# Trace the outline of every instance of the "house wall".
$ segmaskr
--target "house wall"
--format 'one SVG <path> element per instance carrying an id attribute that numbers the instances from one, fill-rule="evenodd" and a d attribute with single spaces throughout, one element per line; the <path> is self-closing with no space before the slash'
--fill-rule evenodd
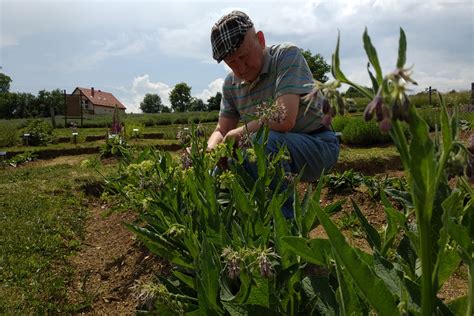
<path id="1" fill-rule="evenodd" d="M 98 115 L 103 114 L 113 114 L 114 112 L 114 108 L 109 107 L 105 107 L 96 105 L 94 107 L 94 114 Z M 124 111 L 124 109 L 117 109 L 123 113 Z"/>

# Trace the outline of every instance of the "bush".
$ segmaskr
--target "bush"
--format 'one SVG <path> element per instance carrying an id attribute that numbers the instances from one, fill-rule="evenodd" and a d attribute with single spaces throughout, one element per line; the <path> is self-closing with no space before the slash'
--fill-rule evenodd
<path id="1" fill-rule="evenodd" d="M 0 147 L 8 147 L 13 146 L 17 143 L 19 135 L 18 130 L 17 130 L 15 125 L 7 122 L 0 124 Z"/>
<path id="2" fill-rule="evenodd" d="M 376 122 L 372 121 L 367 123 L 364 120 L 362 116 L 349 116 L 345 116 L 335 117 L 332 124 L 335 131 L 338 132 L 342 132 L 341 139 L 343 143 L 355 145 L 369 145 L 385 143 L 391 141 L 391 137 L 387 134 L 385 135 L 381 133 Z"/>
<path id="3" fill-rule="evenodd" d="M 48 123 L 41 119 L 34 119 L 29 121 L 27 126 L 23 129 L 23 133 L 27 133 L 30 134 L 28 141 L 28 145 L 35 146 L 46 145 L 52 143 L 54 136 L 54 130 L 52 126 Z"/>

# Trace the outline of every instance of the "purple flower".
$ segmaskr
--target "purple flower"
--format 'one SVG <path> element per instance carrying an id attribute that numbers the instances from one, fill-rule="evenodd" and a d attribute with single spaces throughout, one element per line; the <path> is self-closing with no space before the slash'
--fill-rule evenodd
<path id="1" fill-rule="evenodd" d="M 364 111 L 364 117 L 365 121 L 370 121 L 372 118 L 374 114 L 374 112 L 381 112 L 381 108 L 383 104 L 383 100 L 381 96 L 379 95 L 377 95 L 367 106 Z"/>

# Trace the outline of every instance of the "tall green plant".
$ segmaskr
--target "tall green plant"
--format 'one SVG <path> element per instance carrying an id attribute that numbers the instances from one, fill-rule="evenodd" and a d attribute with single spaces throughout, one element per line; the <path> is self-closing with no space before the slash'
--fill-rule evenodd
<path id="1" fill-rule="evenodd" d="M 372 89 L 368 89 L 349 80 L 340 69 L 339 50 L 339 37 L 332 61 L 332 72 L 336 82 L 325 84 L 317 83 L 312 94 L 316 98 L 321 94 L 329 98 L 337 96 L 335 92 L 325 93 L 333 87 L 337 87 L 342 83 L 348 84 L 372 100 L 364 111 L 365 120 L 370 120 L 375 116 L 381 131 L 389 133 L 397 147 L 408 179 L 409 195 L 416 217 L 416 227 L 407 224 L 406 216 L 396 211 L 384 197 L 388 224 L 382 236 L 367 222 L 354 203 L 354 208 L 366 232 L 367 238 L 374 252 L 369 261 L 364 261 L 345 240 L 327 215 L 318 210 L 317 215 L 329 237 L 338 269 L 344 269 L 374 309 L 381 314 L 393 314 L 397 306 L 400 313 L 420 313 L 427 316 L 437 313 L 448 314 L 462 312 L 469 316 L 472 312 L 472 263 L 473 244 L 466 241 L 473 238 L 472 219 L 473 208 L 471 187 L 466 184 L 453 190 L 448 184 L 453 156 L 465 155 L 466 150 L 457 137 L 456 115 L 449 115 L 442 98 L 440 97 L 441 109 L 440 113 L 441 131 L 433 140 L 429 133 L 429 126 L 420 116 L 406 95 L 406 83 L 416 84 L 406 66 L 406 39 L 404 31 L 400 29 L 399 51 L 395 71 L 385 76 L 382 73 L 376 50 L 366 30 L 363 36 L 364 47 L 369 60 L 368 73 L 372 83 Z M 469 298 L 465 305 L 457 304 L 447 307 L 436 296 L 440 287 L 458 265 L 462 258 L 469 267 Z M 401 260 L 399 264 L 391 263 L 385 254 L 402 226 L 406 229 L 397 250 Z M 401 127 L 402 121 L 407 122 L 411 136 L 409 142 Z M 421 276 L 416 269 L 416 259 L 421 261 Z M 462 175 L 457 182 L 468 183 Z M 336 112 L 326 110 L 328 116 Z M 294 249 L 296 254 L 303 255 L 300 251 Z"/>

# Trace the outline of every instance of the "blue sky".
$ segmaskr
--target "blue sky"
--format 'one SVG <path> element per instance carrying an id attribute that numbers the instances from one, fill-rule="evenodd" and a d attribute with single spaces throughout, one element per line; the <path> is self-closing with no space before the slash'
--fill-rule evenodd
<path id="1" fill-rule="evenodd" d="M 183 81 L 192 87 L 192 95 L 206 100 L 220 90 L 224 78 L 229 70 L 223 63 L 218 64 L 212 59 L 209 38 L 210 29 L 218 18 L 234 9 L 243 10 L 251 16 L 257 29 L 264 31 L 268 45 L 286 41 L 313 52 L 322 54 L 329 63 L 335 47 L 338 31 L 342 34 L 340 51 L 342 68 L 348 77 L 364 84 L 369 84 L 366 69 L 367 59 L 364 52 L 361 37 L 366 26 L 378 53 L 384 71 L 394 70 L 398 45 L 399 26 L 405 30 L 408 42 L 407 65 L 413 67 L 413 77 L 420 84 L 412 90 L 416 92 L 431 86 L 441 91 L 468 90 L 474 79 L 474 1 L 370 0 L 271 1 L 267 0 L 238 1 L 128 0 L 115 1 L 99 0 L 64 0 L 48 1 L 0 0 L 0 70 L 12 78 L 11 91 L 36 93 L 40 90 L 65 89 L 69 94 L 77 86 L 92 87 L 113 93 L 128 107 L 127 112 L 139 112 L 138 107 L 146 93 L 158 93 L 168 105 L 168 95 L 175 84 Z"/>

